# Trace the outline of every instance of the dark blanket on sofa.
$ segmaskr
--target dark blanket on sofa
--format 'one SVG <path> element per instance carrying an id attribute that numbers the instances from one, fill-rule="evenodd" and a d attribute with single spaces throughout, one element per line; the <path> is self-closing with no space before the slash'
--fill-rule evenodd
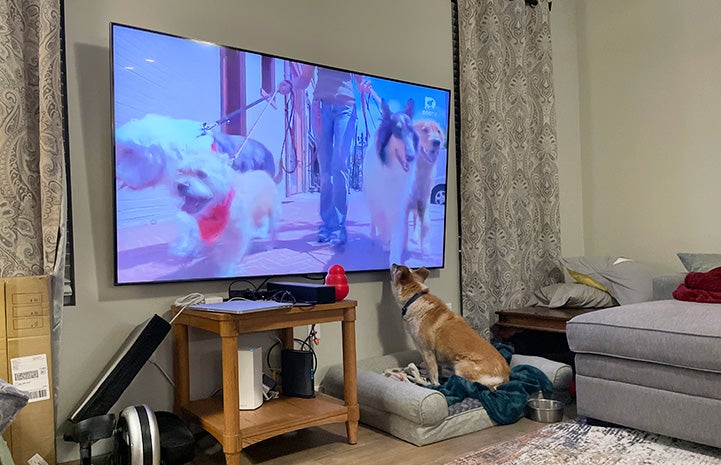
<path id="1" fill-rule="evenodd" d="M 485 386 L 456 375 L 452 375 L 442 384 L 433 388 L 445 395 L 448 405 L 460 402 L 467 398 L 473 398 L 479 400 L 491 419 L 498 424 L 510 424 L 516 422 L 523 416 L 525 407 L 530 395 L 539 391 L 553 392 L 553 385 L 546 375 L 540 370 L 530 365 L 517 365 L 511 369 L 509 381 L 497 387 L 496 391 L 492 391 Z M 497 343 L 496 347 L 509 362 L 512 352 L 508 346 Z"/>
<path id="2" fill-rule="evenodd" d="M 721 267 L 717 267 L 707 272 L 689 272 L 686 276 L 683 283 L 678 286 L 673 292 L 673 297 L 678 300 L 695 302 L 710 303 L 721 303 Z"/>

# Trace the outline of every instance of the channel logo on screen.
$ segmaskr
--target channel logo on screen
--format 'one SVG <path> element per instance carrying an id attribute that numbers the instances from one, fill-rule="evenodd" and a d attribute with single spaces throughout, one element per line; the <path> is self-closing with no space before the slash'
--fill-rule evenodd
<path id="1" fill-rule="evenodd" d="M 424 100 L 424 108 L 422 112 L 423 116 L 435 116 L 436 114 L 436 105 L 437 107 L 436 101 L 433 97 L 426 96 Z"/>

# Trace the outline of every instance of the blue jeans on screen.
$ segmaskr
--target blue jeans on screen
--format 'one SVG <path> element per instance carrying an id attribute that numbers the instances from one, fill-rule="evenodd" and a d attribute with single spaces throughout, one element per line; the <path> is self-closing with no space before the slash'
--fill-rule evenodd
<path id="1" fill-rule="evenodd" d="M 320 214 L 322 222 L 319 232 L 319 240 L 328 241 L 332 232 L 339 231 L 340 243 L 345 243 L 346 233 L 345 227 L 347 214 L 347 200 L 349 185 L 349 165 L 352 145 L 356 132 L 356 111 L 355 104 L 333 104 L 320 101 L 320 123 L 317 153 L 320 175 Z"/>

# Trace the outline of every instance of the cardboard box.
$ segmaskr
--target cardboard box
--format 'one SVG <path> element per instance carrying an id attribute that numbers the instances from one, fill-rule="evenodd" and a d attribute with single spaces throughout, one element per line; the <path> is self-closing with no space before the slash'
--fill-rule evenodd
<path id="1" fill-rule="evenodd" d="M 19 388 L 30 393 L 31 398 L 29 402 L 18 414 L 4 435 L 8 442 L 15 464 L 26 464 L 28 459 L 38 454 L 51 465 L 56 464 L 55 435 L 55 420 L 52 378 L 50 278 L 45 276 L 7 278 L 2 279 L 3 297 L 0 302 L 4 319 L 6 364 L 4 368 L 8 376 L 7 380 Z"/>

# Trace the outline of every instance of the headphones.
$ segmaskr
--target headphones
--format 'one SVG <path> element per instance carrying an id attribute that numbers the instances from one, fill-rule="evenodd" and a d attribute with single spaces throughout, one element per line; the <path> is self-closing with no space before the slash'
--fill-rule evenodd
<path id="1" fill-rule="evenodd" d="M 160 435 L 157 421 L 154 412 L 145 404 L 127 407 L 121 412 L 116 428 L 114 457 L 116 457 L 118 465 L 160 465 Z"/>

